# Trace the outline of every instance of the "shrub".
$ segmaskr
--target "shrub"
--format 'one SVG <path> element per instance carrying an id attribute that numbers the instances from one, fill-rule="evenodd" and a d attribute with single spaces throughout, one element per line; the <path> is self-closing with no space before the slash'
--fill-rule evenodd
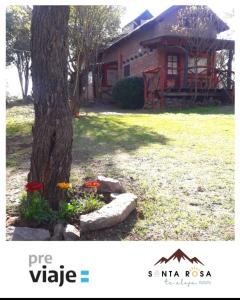
<path id="1" fill-rule="evenodd" d="M 22 193 L 20 197 L 20 202 L 21 200 L 20 207 L 20 212 L 23 218 L 27 220 L 35 221 L 39 224 L 47 224 L 54 221 L 55 219 L 55 215 L 54 213 L 49 206 L 46 200 L 42 198 L 41 194 L 38 192 L 34 192 L 33 191 L 31 199 L 27 199 L 27 193 Z"/>
<path id="2" fill-rule="evenodd" d="M 59 206 L 58 219 L 65 221 L 67 221 L 76 216 L 76 215 L 79 211 L 79 205 L 80 205 L 78 200 L 73 200 L 69 202 L 63 201 L 64 202 L 60 202 Z"/>
<path id="3" fill-rule="evenodd" d="M 67 202 L 65 201 L 60 203 L 58 215 L 58 219 L 68 221 L 73 218 L 80 214 L 84 214 L 89 213 L 101 208 L 105 203 L 101 201 L 101 197 L 100 195 L 96 195 L 89 193 L 85 193 L 81 195 L 81 198 L 71 200 Z"/>
<path id="4" fill-rule="evenodd" d="M 101 208 L 105 203 L 102 201 L 99 195 L 87 194 L 86 193 L 86 197 L 80 207 L 80 213 L 83 214 L 89 213 Z"/>
<path id="5" fill-rule="evenodd" d="M 143 78 L 139 77 L 129 77 L 121 80 L 117 82 L 113 88 L 112 95 L 114 100 L 119 104 L 121 108 L 128 109 L 139 109 L 143 107 L 144 103 L 144 85 Z"/>
<path id="6" fill-rule="evenodd" d="M 30 200 L 27 197 L 27 193 L 25 192 L 20 195 L 20 213 L 22 217 L 26 220 L 33 221 L 37 222 L 38 225 L 43 224 L 49 224 L 53 223 L 58 220 L 65 221 L 69 221 L 75 218 L 80 214 L 84 214 L 89 213 L 101 208 L 106 202 L 101 201 L 101 195 L 96 195 L 92 193 L 83 192 L 77 185 L 69 194 L 74 197 L 65 201 L 60 202 L 58 211 L 53 211 L 49 206 L 46 200 L 42 198 L 41 193 L 36 191 L 31 193 L 32 196 Z"/>

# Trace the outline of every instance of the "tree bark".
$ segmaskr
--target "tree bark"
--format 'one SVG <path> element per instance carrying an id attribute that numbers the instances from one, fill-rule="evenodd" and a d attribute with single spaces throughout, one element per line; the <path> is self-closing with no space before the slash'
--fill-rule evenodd
<path id="1" fill-rule="evenodd" d="M 26 62 L 24 76 L 25 80 L 24 93 L 24 97 L 25 99 L 23 100 L 26 100 L 28 95 L 29 79 L 29 70 L 30 72 L 29 64 L 29 60 L 26 55 L 25 58 Z"/>
<path id="2" fill-rule="evenodd" d="M 25 97 L 24 96 L 23 80 L 23 74 L 22 67 L 21 58 L 21 54 L 19 54 L 21 53 L 17 54 L 17 67 L 19 80 L 21 88 L 22 95 L 23 101 Z"/>
<path id="3" fill-rule="evenodd" d="M 81 103 L 81 90 L 82 92 L 81 83 L 81 74 L 77 74 L 77 72 L 72 74 L 72 87 L 73 91 L 71 97 L 71 109 L 73 117 L 76 113 L 78 113 L 79 112 Z"/>
<path id="4" fill-rule="evenodd" d="M 72 73 L 71 80 L 72 84 L 71 101 L 71 109 L 73 117 L 76 113 L 78 113 L 79 112 L 81 104 L 82 88 L 82 72 L 80 71 L 82 63 L 82 58 L 79 53 L 78 56 L 76 63 L 76 71 Z"/>
<path id="5" fill-rule="evenodd" d="M 72 145 L 72 122 L 70 106 L 68 101 L 67 76 L 68 34 L 68 29 L 69 7 L 65 6 L 34 6 L 32 16 L 31 35 L 32 75 L 35 116 L 35 122 L 33 128 L 33 142 L 30 171 L 28 177 L 28 181 L 36 181 L 44 184 L 43 196 L 54 210 L 58 209 L 60 201 L 64 200 L 65 196 L 64 191 L 56 187 L 59 182 L 69 182 L 72 157 L 71 153 Z"/>
<path id="6" fill-rule="evenodd" d="M 21 86 L 22 98 L 25 101 L 27 99 L 29 83 L 29 75 L 30 71 L 29 62 L 30 58 L 27 54 L 23 52 L 24 53 L 18 53 L 17 55 L 17 59 L 16 66 L 17 68 L 20 85 Z"/>

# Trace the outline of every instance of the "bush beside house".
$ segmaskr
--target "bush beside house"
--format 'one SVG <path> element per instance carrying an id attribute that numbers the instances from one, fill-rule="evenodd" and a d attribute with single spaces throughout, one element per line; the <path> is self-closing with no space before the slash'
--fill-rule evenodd
<path id="1" fill-rule="evenodd" d="M 113 88 L 112 94 L 113 98 L 121 108 L 126 109 L 140 109 L 143 107 L 144 103 L 144 83 L 143 78 L 139 77 L 129 77 L 121 80 L 117 82 Z"/>

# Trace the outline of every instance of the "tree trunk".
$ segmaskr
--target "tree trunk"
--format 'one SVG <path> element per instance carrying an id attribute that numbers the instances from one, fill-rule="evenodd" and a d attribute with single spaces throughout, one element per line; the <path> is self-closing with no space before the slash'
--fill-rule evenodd
<path id="1" fill-rule="evenodd" d="M 22 66 L 20 53 L 18 53 L 17 56 L 17 65 L 16 65 L 17 67 L 19 80 L 21 88 L 22 95 L 23 101 L 24 99 L 24 95 L 23 80 L 23 75 Z"/>
<path id="2" fill-rule="evenodd" d="M 22 53 L 18 53 L 17 56 L 17 61 L 16 65 L 18 73 L 20 85 L 21 86 L 22 98 L 24 102 L 27 99 L 29 83 L 29 75 L 30 71 L 29 64 L 30 57 L 25 53 L 24 52 Z"/>
<path id="3" fill-rule="evenodd" d="M 59 182 L 68 182 L 70 174 L 72 155 L 71 156 L 72 142 L 72 121 L 67 89 L 67 79 L 68 29 L 69 7 L 65 6 L 34 6 L 32 14 L 32 22 L 31 31 L 32 37 L 31 44 L 33 92 L 35 115 L 35 122 L 33 128 L 33 144 L 30 171 L 28 177 L 28 181 L 36 181 L 44 184 L 43 196 L 54 210 L 58 209 L 60 201 L 64 200 L 65 196 L 64 191 L 56 187 Z"/>
<path id="4" fill-rule="evenodd" d="M 81 75 L 76 73 L 75 73 L 72 74 L 73 90 L 71 97 L 71 107 L 72 115 L 74 115 L 79 112 L 80 108 L 81 96 Z"/>
<path id="5" fill-rule="evenodd" d="M 26 58 L 26 62 L 24 76 L 25 80 L 24 91 L 24 97 L 25 99 L 23 100 L 27 99 L 28 94 L 29 80 L 29 70 L 30 72 L 29 64 L 29 60 L 26 54 L 25 60 Z"/>
<path id="6" fill-rule="evenodd" d="M 78 56 L 76 64 L 76 70 L 72 75 L 71 82 L 72 80 L 72 84 L 71 103 L 71 107 L 73 117 L 76 113 L 78 113 L 79 112 L 81 104 L 82 85 L 82 77 L 80 69 L 81 69 L 82 61 L 82 57 L 79 53 Z"/>

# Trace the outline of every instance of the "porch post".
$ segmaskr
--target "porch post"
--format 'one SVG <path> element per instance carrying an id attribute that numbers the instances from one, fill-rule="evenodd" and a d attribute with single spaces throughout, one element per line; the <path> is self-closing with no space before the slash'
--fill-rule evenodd
<path id="1" fill-rule="evenodd" d="M 231 82 L 232 68 L 233 52 L 232 48 L 230 51 L 229 49 L 228 56 L 228 60 L 227 67 L 228 65 L 227 74 L 227 89 L 231 89 Z"/>
<path id="2" fill-rule="evenodd" d="M 185 49 L 184 53 L 185 55 L 184 54 L 185 59 L 184 60 L 184 68 L 183 83 L 183 87 L 186 88 L 188 87 L 188 50 Z"/>

